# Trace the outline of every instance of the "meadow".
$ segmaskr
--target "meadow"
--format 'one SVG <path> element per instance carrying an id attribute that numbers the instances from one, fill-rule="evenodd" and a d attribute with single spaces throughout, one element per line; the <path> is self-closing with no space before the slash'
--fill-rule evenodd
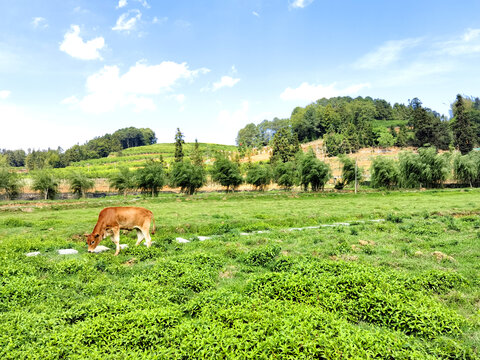
<path id="1" fill-rule="evenodd" d="M 208 193 L 194 195 L 162 194 L 156 199 L 137 197 L 0 203 L 0 358 L 5 359 L 33 358 L 106 359 L 199 359 L 306 359 L 373 358 L 404 359 L 478 359 L 480 343 L 480 190 L 466 189 L 406 192 L 336 193 L 245 192 L 228 194 Z M 130 245 L 115 258 L 112 251 L 96 254 L 87 254 L 83 234 L 93 230 L 99 211 L 106 206 L 144 206 L 154 212 L 157 230 L 152 248 L 135 247 L 135 232 L 123 232 L 120 242 Z M 57 249 L 77 249 L 77 255 L 58 255 Z M 42 255 L 29 258 L 24 254 L 38 250 Z M 190 243 L 177 243 L 176 237 L 188 238 Z M 113 249 L 113 243 L 107 239 L 100 243 Z M 211 236 L 202 242 L 198 236 Z"/>

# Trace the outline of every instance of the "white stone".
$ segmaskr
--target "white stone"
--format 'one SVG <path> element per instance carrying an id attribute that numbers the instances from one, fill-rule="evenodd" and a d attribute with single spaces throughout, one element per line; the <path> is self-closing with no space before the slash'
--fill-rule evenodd
<path id="1" fill-rule="evenodd" d="M 182 243 L 189 243 L 190 241 L 186 239 L 179 237 L 177 237 L 176 240 L 177 242 Z"/>
<path id="2" fill-rule="evenodd" d="M 41 252 L 38 251 L 34 252 L 26 253 L 25 255 L 29 257 L 40 255 L 40 253 Z"/>
<path id="3" fill-rule="evenodd" d="M 101 246 L 97 246 L 93 251 L 95 253 L 99 253 L 110 250 L 111 249 L 105 246 L 99 245 Z"/>
<path id="4" fill-rule="evenodd" d="M 204 241 L 212 238 L 208 236 L 197 236 L 198 240 L 200 241 Z"/>
<path id="5" fill-rule="evenodd" d="M 249 233 L 243 232 L 241 233 L 240 234 L 240 235 L 245 236 L 247 236 L 251 234 Z"/>
<path id="6" fill-rule="evenodd" d="M 63 255 L 77 254 L 78 252 L 77 250 L 73 249 L 59 249 L 58 252 L 58 254 Z"/>
<path id="7" fill-rule="evenodd" d="M 120 249 L 123 249 L 128 248 L 128 244 L 120 244 Z"/>

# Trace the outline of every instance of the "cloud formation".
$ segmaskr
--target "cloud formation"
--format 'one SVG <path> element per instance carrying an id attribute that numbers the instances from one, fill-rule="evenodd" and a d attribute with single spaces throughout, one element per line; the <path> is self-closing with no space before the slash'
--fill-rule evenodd
<path id="1" fill-rule="evenodd" d="M 295 0 L 290 3 L 290 8 L 304 8 L 309 5 L 314 1 L 312 0 Z"/>
<path id="2" fill-rule="evenodd" d="M 120 16 L 117 20 L 116 24 L 112 29 L 112 30 L 119 31 L 129 31 L 134 29 L 137 23 L 141 18 L 142 13 L 138 10 L 134 9 L 135 10 L 130 10 L 127 12 L 121 15 Z"/>
<path id="3" fill-rule="evenodd" d="M 214 83 L 213 86 L 212 91 L 216 91 L 222 88 L 227 87 L 232 87 L 236 85 L 240 80 L 239 78 L 233 78 L 229 76 L 222 76 L 220 80 L 220 81 Z"/>
<path id="4" fill-rule="evenodd" d="M 126 6 L 127 6 L 127 0 L 119 0 L 117 7 L 118 8 L 122 8 Z"/>
<path id="5" fill-rule="evenodd" d="M 361 58 L 354 64 L 356 68 L 365 69 L 377 69 L 381 67 L 384 67 L 399 60 L 400 56 L 406 49 L 415 47 L 421 43 L 421 39 L 406 39 L 402 40 L 388 41 L 382 45 L 377 49 L 365 55 Z"/>
<path id="6" fill-rule="evenodd" d="M 322 98 L 329 98 L 339 96 L 351 96 L 356 94 L 362 89 L 370 87 L 370 83 L 356 84 L 340 89 L 336 88 L 336 83 L 328 85 L 313 85 L 305 82 L 296 88 L 291 88 L 289 87 L 281 93 L 280 98 L 285 101 L 303 101 L 312 102 Z"/>
<path id="7" fill-rule="evenodd" d="M 473 54 L 480 53 L 480 29 L 470 29 L 472 28 L 466 30 L 463 35 L 455 39 L 447 41 L 439 42 L 434 46 L 439 49 L 441 53 L 446 54 L 453 56 Z"/>
<path id="8" fill-rule="evenodd" d="M 148 65 L 143 62 L 138 62 L 122 75 L 118 66 L 105 66 L 98 72 L 88 77 L 86 83 L 86 87 L 87 95 L 80 99 L 76 97 L 70 97 L 63 100 L 62 104 L 79 106 L 83 111 L 91 113 L 100 113 L 109 112 L 126 105 L 132 105 L 135 111 L 155 110 L 156 106 L 152 96 L 171 91 L 176 84 L 182 79 L 192 79 L 199 75 L 210 71 L 204 68 L 195 70 L 190 70 L 186 63 L 177 63 L 169 61 L 165 61 L 157 65 Z M 184 99 L 184 95 L 178 95 L 174 98 L 181 103 Z"/>
<path id="9" fill-rule="evenodd" d="M 42 17 L 34 17 L 31 22 L 32 26 L 36 29 L 45 29 L 49 26 L 46 19 Z"/>
<path id="10" fill-rule="evenodd" d="M 75 25 L 71 25 L 70 31 L 69 31 L 64 35 L 64 39 L 60 46 L 60 50 L 66 53 L 75 58 L 83 60 L 89 60 L 102 59 L 102 58 L 99 52 L 105 45 L 104 37 L 98 37 L 88 41 L 84 42 L 80 35 L 80 30 L 79 26 Z"/>

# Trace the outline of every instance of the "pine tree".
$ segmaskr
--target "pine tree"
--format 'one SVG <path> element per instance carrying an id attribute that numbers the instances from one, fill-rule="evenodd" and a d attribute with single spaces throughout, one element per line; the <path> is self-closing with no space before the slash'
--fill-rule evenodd
<path id="1" fill-rule="evenodd" d="M 183 138 L 184 136 L 181 132 L 179 128 L 177 128 L 177 132 L 175 136 L 175 162 L 180 162 L 184 159 L 183 144 L 185 143 Z"/>
<path id="2" fill-rule="evenodd" d="M 473 149 L 474 143 L 474 134 L 472 126 L 468 117 L 466 114 L 464 101 L 461 95 L 457 95 L 457 99 L 453 106 L 453 109 L 455 117 L 452 126 L 454 137 L 454 143 L 456 148 L 460 151 L 463 156 L 468 153 Z"/>
<path id="3" fill-rule="evenodd" d="M 190 157 L 194 165 L 198 166 L 202 166 L 204 165 L 203 160 L 203 156 L 202 152 L 199 147 L 199 144 L 197 139 L 195 139 L 194 149 L 193 150 Z"/>

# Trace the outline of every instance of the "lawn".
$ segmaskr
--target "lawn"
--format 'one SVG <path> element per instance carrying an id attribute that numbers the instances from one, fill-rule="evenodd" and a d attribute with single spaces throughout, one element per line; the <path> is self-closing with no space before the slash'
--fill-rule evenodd
<path id="1" fill-rule="evenodd" d="M 234 359 L 289 358 L 387 358 L 396 359 L 479 358 L 480 292 L 478 275 L 480 268 L 480 190 L 446 190 L 440 191 L 345 194 L 270 193 L 200 194 L 190 197 L 166 193 L 154 199 L 132 197 L 32 203 L 0 203 L 0 358 L 5 359 L 31 358 L 114 359 L 141 358 L 230 358 Z M 125 232 L 120 241 L 130 246 L 114 258 L 113 251 L 88 255 L 82 235 L 92 230 L 100 210 L 106 206 L 142 206 L 154 211 L 157 230 L 152 248 L 135 247 L 136 234 Z M 57 249 L 78 249 L 77 255 L 57 255 Z M 27 257 L 25 253 L 40 250 L 41 256 Z M 190 243 L 177 243 L 176 237 L 188 238 Z M 107 239 L 100 243 L 113 249 L 113 243 Z M 199 241 L 197 236 L 210 236 L 206 241 Z"/>

